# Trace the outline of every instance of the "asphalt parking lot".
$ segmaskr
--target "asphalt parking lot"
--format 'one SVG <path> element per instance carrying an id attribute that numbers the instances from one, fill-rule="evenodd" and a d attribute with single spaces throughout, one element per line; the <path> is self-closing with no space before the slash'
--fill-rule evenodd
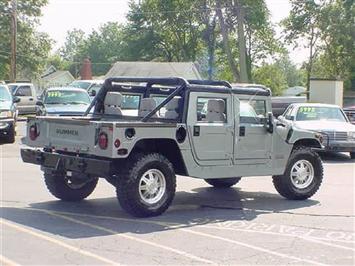
<path id="1" fill-rule="evenodd" d="M 288 201 L 278 195 L 269 177 L 244 178 L 232 189 L 214 189 L 201 180 L 178 176 L 178 185 L 175 200 L 167 212 L 158 217 L 146 219 L 132 218 L 122 211 L 116 200 L 114 188 L 102 179 L 96 190 L 88 199 L 78 203 L 69 203 L 58 201 L 47 192 L 39 167 L 22 163 L 19 154 L 20 138 L 23 133 L 24 122 L 20 122 L 17 143 L 0 145 L 1 209 L 1 252 L 0 263 L 4 265 L 104 265 L 109 264 L 160 265 L 204 265 L 208 264 L 231 265 L 241 264 L 282 265 L 354 265 L 355 238 L 354 221 L 355 223 L 354 194 L 355 162 L 344 154 L 333 154 L 323 155 L 325 166 L 325 175 L 323 183 L 319 191 L 312 199 L 304 201 Z"/>

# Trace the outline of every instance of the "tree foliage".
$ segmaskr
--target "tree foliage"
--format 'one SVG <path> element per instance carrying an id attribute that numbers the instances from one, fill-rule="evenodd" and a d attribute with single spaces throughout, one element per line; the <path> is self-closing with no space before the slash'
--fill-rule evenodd
<path id="1" fill-rule="evenodd" d="M 281 94 L 283 90 L 287 88 L 287 81 L 282 69 L 275 64 L 265 64 L 260 67 L 254 69 L 253 73 L 254 81 L 255 83 L 262 84 L 270 88 L 274 96 L 276 95 L 280 95 Z"/>
<path id="2" fill-rule="evenodd" d="M 47 4 L 47 0 L 29 0 L 25 1 L 18 1 L 17 12 L 17 70 L 24 76 L 31 77 L 36 76 L 44 69 L 45 61 L 51 49 L 52 41 L 47 34 L 36 31 L 36 27 L 38 22 L 38 18 L 41 14 L 41 8 Z M 9 70 L 11 51 L 11 16 L 12 8 L 10 0 L 0 1 L 0 79 L 9 79 Z"/>
<path id="3" fill-rule="evenodd" d="M 305 43 L 305 47 L 309 48 L 309 59 L 305 66 L 307 70 L 308 79 L 312 76 L 316 76 L 322 78 L 332 78 L 345 79 L 345 88 L 355 87 L 354 75 L 355 69 L 354 42 L 355 30 L 354 26 L 355 6 L 352 0 L 338 0 L 315 2 L 314 0 L 304 1 L 291 0 L 292 5 L 292 9 L 288 18 L 283 21 L 284 31 L 286 35 L 286 40 L 297 45 Z"/>

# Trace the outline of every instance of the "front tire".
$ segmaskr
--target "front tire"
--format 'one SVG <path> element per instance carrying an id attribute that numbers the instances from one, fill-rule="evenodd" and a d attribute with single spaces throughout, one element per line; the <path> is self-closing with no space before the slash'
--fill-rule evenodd
<path id="1" fill-rule="evenodd" d="M 210 179 L 205 179 L 205 182 L 214 187 L 219 188 L 228 188 L 233 186 L 238 183 L 241 179 L 241 177 L 237 177 L 233 178 L 224 178 L 214 179 L 216 178 Z"/>
<path id="2" fill-rule="evenodd" d="M 118 185 L 116 189 L 118 201 L 123 209 L 132 215 L 138 217 L 147 217 L 160 215 L 169 207 L 175 195 L 176 183 L 176 177 L 171 163 L 162 155 L 154 153 L 135 156 L 128 164 L 128 168 L 122 171 L 126 173 L 120 175 L 118 181 Z"/>
<path id="3" fill-rule="evenodd" d="M 322 182 L 323 176 L 323 167 L 322 162 L 318 154 L 313 151 L 307 147 L 296 147 L 291 154 L 284 174 L 279 176 L 273 176 L 273 183 L 275 188 L 279 193 L 279 194 L 288 199 L 295 200 L 304 200 L 309 198 L 315 194 L 319 188 Z"/>
<path id="4" fill-rule="evenodd" d="M 94 178 L 88 181 L 74 182 L 74 180 L 70 180 L 65 174 L 49 173 L 44 173 L 45 183 L 47 188 L 52 195 L 61 200 L 66 201 L 79 201 L 84 199 L 90 195 L 94 190 L 98 182 L 98 178 Z"/>

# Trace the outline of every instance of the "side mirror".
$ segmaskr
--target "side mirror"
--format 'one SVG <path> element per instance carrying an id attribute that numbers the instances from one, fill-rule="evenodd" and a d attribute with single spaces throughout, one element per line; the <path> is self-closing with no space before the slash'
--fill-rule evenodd
<path id="1" fill-rule="evenodd" d="M 94 90 L 93 89 L 90 93 L 91 98 L 92 97 L 96 96 L 96 91 Z"/>
<path id="2" fill-rule="evenodd" d="M 22 100 L 21 99 L 15 96 L 14 98 L 13 96 L 13 103 L 18 103 Z"/>
<path id="3" fill-rule="evenodd" d="M 281 115 L 276 118 L 281 121 L 285 119 L 284 116 Z"/>
<path id="4" fill-rule="evenodd" d="M 273 133 L 274 129 L 273 119 L 273 115 L 270 111 L 267 115 L 267 130 L 269 133 Z"/>
<path id="5" fill-rule="evenodd" d="M 36 104 L 37 106 L 44 107 L 44 103 L 41 101 L 37 101 Z"/>

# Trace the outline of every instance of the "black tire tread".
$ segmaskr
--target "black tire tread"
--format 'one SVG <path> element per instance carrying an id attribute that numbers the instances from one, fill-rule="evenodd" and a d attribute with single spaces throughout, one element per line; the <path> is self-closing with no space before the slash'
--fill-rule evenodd
<path id="1" fill-rule="evenodd" d="M 118 184 L 116 190 L 117 198 L 122 208 L 126 211 L 132 215 L 136 217 L 147 217 L 156 216 L 161 214 L 167 210 L 171 203 L 173 199 L 175 194 L 176 184 L 176 179 L 173 166 L 167 158 L 162 155 L 158 153 L 153 153 L 145 154 L 140 153 L 132 156 L 129 161 L 125 169 L 121 169 L 121 172 L 118 177 Z M 153 162 L 157 162 L 161 163 L 165 165 L 172 175 L 170 182 L 172 182 L 171 187 L 166 187 L 168 194 L 169 192 L 168 198 L 160 207 L 156 209 L 152 209 L 144 208 L 139 202 L 140 199 L 138 198 L 136 189 L 135 182 L 138 182 L 139 174 L 140 170 L 147 164 Z M 165 176 L 167 184 L 168 183 L 167 176 Z"/>
<path id="2" fill-rule="evenodd" d="M 98 178 L 95 178 L 87 183 L 82 187 L 77 189 L 73 189 L 66 185 L 64 178 L 64 176 L 56 174 L 45 173 L 44 176 L 46 186 L 49 192 L 55 197 L 64 201 L 79 201 L 84 199 L 90 195 L 95 189 L 98 182 Z"/>
<path id="3" fill-rule="evenodd" d="M 6 138 L 6 142 L 9 143 L 14 143 L 15 141 L 15 137 L 16 133 L 15 130 L 15 126 L 14 124 L 9 132 L 8 136 Z"/>
<path id="4" fill-rule="evenodd" d="M 322 161 L 319 155 L 315 152 L 311 150 L 311 148 L 303 146 L 298 146 L 293 149 L 291 154 L 284 174 L 279 176 L 273 176 L 273 184 L 278 193 L 282 196 L 288 199 L 295 200 L 302 200 L 307 199 L 314 195 L 318 190 L 322 182 L 323 178 L 323 173 L 324 171 Z M 291 164 L 293 161 L 301 152 L 305 154 L 313 157 L 316 163 L 319 168 L 318 171 L 315 169 L 315 176 L 319 181 L 314 188 L 310 190 L 306 193 L 298 193 L 291 187 L 288 174 L 290 170 Z"/>
<path id="5" fill-rule="evenodd" d="M 219 188 L 228 188 L 233 186 L 238 183 L 241 179 L 241 177 L 236 177 L 234 178 L 221 178 L 205 179 L 205 182 L 214 187 Z"/>

